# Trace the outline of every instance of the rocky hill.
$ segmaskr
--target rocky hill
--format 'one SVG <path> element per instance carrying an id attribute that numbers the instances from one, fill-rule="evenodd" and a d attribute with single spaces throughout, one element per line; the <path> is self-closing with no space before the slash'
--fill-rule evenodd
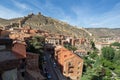
<path id="1" fill-rule="evenodd" d="M 120 38 L 120 28 L 112 28 L 114 29 L 106 28 L 87 28 L 85 29 L 94 35 L 92 36 L 98 37 L 96 38 L 107 37 L 118 37 L 119 36 Z"/>
<path id="2" fill-rule="evenodd" d="M 111 37 L 120 36 L 120 28 L 115 29 L 103 28 L 89 28 L 83 29 L 85 28 L 80 28 L 70 25 L 69 24 L 56 19 L 50 18 L 52 17 L 47 17 L 43 15 L 40 13 L 36 14 L 36 15 L 32 13 L 33 14 L 30 14 L 26 16 L 18 18 L 10 19 L 9 20 L 3 19 L 0 18 L 0 27 L 3 26 L 10 25 L 12 23 L 19 23 L 20 19 L 22 21 L 22 25 L 24 26 L 28 25 L 32 27 L 33 28 L 44 30 L 54 34 L 59 34 L 70 35 L 76 37 L 90 37 L 90 35 L 94 35 L 92 36 L 97 38 L 102 37 Z"/>
<path id="3" fill-rule="evenodd" d="M 7 20 L 9 19 L 4 19 L 0 18 L 0 26 L 4 26 L 9 25 L 12 23 L 16 23 L 21 19 L 23 18 L 17 18 L 11 19 Z"/>
<path id="4" fill-rule="evenodd" d="M 44 16 L 40 13 L 36 14 L 38 15 L 31 14 L 33 15 L 30 14 L 27 16 L 21 18 L 11 19 L 10 20 L 0 19 L 0 24 L 2 25 L 6 25 L 11 23 L 12 21 L 12 23 L 17 22 L 21 20 L 23 20 L 23 26 L 29 25 L 30 26 L 33 28 L 44 30 L 54 34 L 59 34 L 70 35 L 76 37 L 89 37 L 89 34 L 84 30 L 80 28 L 78 28 L 74 26 L 68 24 L 64 22 L 60 21 L 56 19 L 52 19 L 54 18 Z"/>

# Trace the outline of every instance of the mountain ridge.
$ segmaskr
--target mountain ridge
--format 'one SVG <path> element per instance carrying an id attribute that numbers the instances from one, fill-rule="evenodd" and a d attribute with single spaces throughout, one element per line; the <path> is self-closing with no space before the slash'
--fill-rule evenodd
<path id="1" fill-rule="evenodd" d="M 86 28 L 86 30 L 87 30 L 91 33 L 92 33 L 94 37 L 100 38 L 104 37 L 102 38 L 109 37 L 120 37 L 120 28 Z"/>
<path id="2" fill-rule="evenodd" d="M 49 32 L 55 34 L 63 34 L 72 36 L 77 37 L 89 37 L 89 34 L 85 32 L 85 31 L 81 29 L 76 27 L 77 26 L 73 26 L 67 23 L 50 17 L 47 17 L 43 15 L 40 13 L 36 14 L 36 15 L 32 13 L 33 14 L 27 14 L 29 15 L 20 18 L 16 18 L 7 20 L 0 21 L 0 25 L 1 23 L 4 27 L 4 25 L 8 25 L 12 23 L 16 23 L 15 22 L 19 23 L 19 21 L 22 21 L 22 25 L 25 26 L 29 25 L 30 27 L 31 25 L 31 28 L 39 29 L 48 31 Z"/>
<path id="3" fill-rule="evenodd" d="M 88 37 L 92 36 L 96 37 L 111 36 L 120 36 L 119 33 L 120 35 L 120 28 L 111 28 L 113 29 L 109 28 L 81 28 L 80 26 L 80 28 L 76 26 L 73 26 L 69 24 L 66 22 L 61 21 L 57 19 L 45 16 L 40 13 L 36 14 L 30 13 L 32 14 L 28 14 L 27 16 L 17 18 L 9 19 L 4 19 L 0 18 L 0 26 L 4 26 L 9 25 L 12 23 L 19 23 L 19 21 L 23 21 L 22 25 L 25 26 L 29 25 L 30 26 L 33 28 L 38 29 L 45 30 L 51 33 L 56 34 L 63 34 L 72 36 L 77 37 Z"/>

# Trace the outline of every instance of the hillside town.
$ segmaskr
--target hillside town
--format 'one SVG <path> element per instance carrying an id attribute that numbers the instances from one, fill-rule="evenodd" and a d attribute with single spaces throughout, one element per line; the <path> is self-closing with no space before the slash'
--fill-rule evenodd
<path id="1" fill-rule="evenodd" d="M 82 75 L 83 63 L 83 59 L 79 56 L 81 55 L 85 55 L 87 54 L 85 50 L 77 50 L 79 51 L 78 53 L 79 55 L 76 54 L 71 51 L 70 51 L 64 47 L 64 44 L 76 45 L 84 44 L 86 41 L 86 39 L 82 38 L 78 39 L 74 39 L 73 37 L 66 35 L 54 34 L 48 33 L 50 32 L 34 29 L 33 29 L 29 26 L 22 26 L 20 22 L 18 28 L 12 28 L 12 25 L 8 25 L 11 27 L 8 27 L 8 26 L 1 29 L 0 30 L 0 54 L 1 58 L 0 63 L 1 64 L 0 69 L 0 75 L 1 73 L 0 79 L 2 80 L 6 80 L 14 76 L 14 79 L 21 80 L 46 80 L 46 77 L 43 75 L 50 74 L 50 75 L 47 75 L 48 79 L 50 77 L 51 73 L 53 74 L 53 79 L 50 80 L 64 80 L 65 80 L 68 78 L 69 78 L 73 80 L 79 80 Z M 28 52 L 27 53 L 26 48 L 28 45 L 26 41 L 36 36 L 41 36 L 45 37 L 44 41 L 45 41 L 43 52 L 44 53 L 43 60 L 45 60 L 44 65 L 43 63 L 42 65 L 42 69 L 39 68 L 39 56 L 42 56 L 36 53 Z M 48 70 L 50 66 L 51 67 L 53 68 L 50 70 Z M 54 74 L 56 74 L 56 75 L 55 79 L 54 78 Z M 51 71 L 53 70 L 54 71 L 53 73 Z M 46 61 L 46 58 L 47 59 L 49 60 Z M 77 63 L 75 62 L 78 61 Z M 51 65 L 48 64 L 53 64 Z M 50 59 L 50 63 L 49 61 Z M 10 73 L 12 74 L 9 74 Z"/>
<path id="2" fill-rule="evenodd" d="M 17 22 L 16 23 L 12 23 L 8 25 L 4 26 L 0 26 L 0 80 L 88 80 L 83 78 L 87 73 L 87 71 L 85 75 L 85 68 L 86 66 L 90 67 L 91 70 L 96 60 L 94 58 L 95 56 L 99 57 L 102 53 L 101 49 L 105 47 L 109 46 L 113 43 L 116 42 L 120 43 L 120 37 L 106 38 L 97 38 L 99 39 L 94 38 L 91 33 L 84 29 L 81 29 L 88 33 L 90 37 L 91 38 L 83 37 L 85 36 L 80 37 L 76 37 L 71 35 L 61 34 L 52 34 L 51 32 L 40 29 L 37 29 L 33 28 L 29 25 L 24 25 L 25 21 L 29 18 L 35 14 L 30 14 L 26 17 L 25 17 Z M 116 73 L 112 72 L 112 74 L 118 75 Z M 87 60 L 88 58 L 88 62 L 91 61 L 88 65 Z M 118 47 L 112 46 L 116 49 Z M 91 79 L 94 80 L 99 80 L 97 79 Z M 93 54 L 91 58 L 90 55 Z M 105 74 L 101 76 L 103 76 L 107 73 L 103 73 Z M 118 80 L 120 79 L 116 79 L 114 80 Z M 114 77 L 114 76 L 115 75 L 111 76 Z"/>

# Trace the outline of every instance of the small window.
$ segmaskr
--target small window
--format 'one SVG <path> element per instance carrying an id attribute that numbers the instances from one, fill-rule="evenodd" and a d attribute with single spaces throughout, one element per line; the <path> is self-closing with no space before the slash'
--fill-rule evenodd
<path id="1" fill-rule="evenodd" d="M 0 50 L 2 50 L 6 49 L 6 46 L 4 45 L 0 45 Z"/>
<path id="2" fill-rule="evenodd" d="M 23 72 L 21 74 L 23 78 L 25 75 L 25 73 Z"/>
<path id="3" fill-rule="evenodd" d="M 66 74 L 65 70 L 64 73 L 65 74 Z"/>
<path id="4" fill-rule="evenodd" d="M 77 80 L 80 78 L 78 77 L 77 77 Z"/>
<path id="5" fill-rule="evenodd" d="M 68 64 L 70 67 L 72 65 L 70 61 Z"/>
<path id="6" fill-rule="evenodd" d="M 67 57 L 67 55 L 64 55 L 64 57 Z"/>

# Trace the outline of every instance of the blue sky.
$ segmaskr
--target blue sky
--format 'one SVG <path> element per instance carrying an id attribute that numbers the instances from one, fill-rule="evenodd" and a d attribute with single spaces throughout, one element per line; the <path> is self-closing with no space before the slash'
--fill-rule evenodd
<path id="1" fill-rule="evenodd" d="M 0 17 L 8 19 L 17 17 L 24 16 L 32 12 L 36 14 L 36 13 L 41 12 L 43 15 L 55 18 L 66 22 L 75 26 L 84 27 L 90 28 L 88 27 L 95 28 L 103 27 L 112 28 L 120 28 L 120 0 L 0 0 Z"/>

